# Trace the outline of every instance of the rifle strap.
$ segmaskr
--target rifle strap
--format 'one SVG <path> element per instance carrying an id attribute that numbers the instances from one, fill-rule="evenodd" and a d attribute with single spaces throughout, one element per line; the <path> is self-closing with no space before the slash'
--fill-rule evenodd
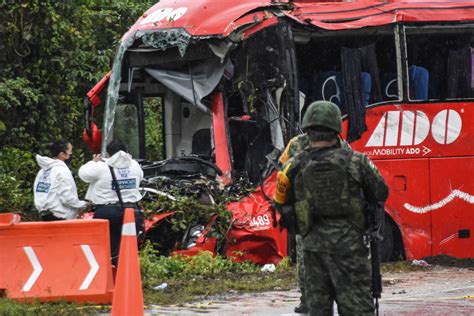
<path id="1" fill-rule="evenodd" d="M 116 176 L 114 172 L 112 167 L 109 164 L 109 169 L 111 173 L 112 177 L 113 185 L 114 183 L 116 193 L 118 197 L 120 205 L 123 211 L 125 210 L 124 204 L 121 193 L 119 184 L 116 178 Z"/>

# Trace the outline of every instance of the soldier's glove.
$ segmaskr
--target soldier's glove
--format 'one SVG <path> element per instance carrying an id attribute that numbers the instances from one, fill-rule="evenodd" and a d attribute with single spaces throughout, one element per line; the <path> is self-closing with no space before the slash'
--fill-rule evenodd
<path id="1" fill-rule="evenodd" d="M 279 213 L 280 211 L 281 216 L 279 224 L 280 224 L 280 229 L 285 228 L 287 229 L 289 233 L 294 234 L 295 232 L 295 227 L 296 221 L 294 209 L 293 205 L 284 205 L 279 208 Z"/>

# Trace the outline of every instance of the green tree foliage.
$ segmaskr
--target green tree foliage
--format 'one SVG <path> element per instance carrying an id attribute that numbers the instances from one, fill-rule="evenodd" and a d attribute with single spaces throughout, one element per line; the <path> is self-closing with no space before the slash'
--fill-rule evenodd
<path id="1" fill-rule="evenodd" d="M 117 0 L 111 1 L 89 0 L 78 1 L 66 0 L 62 1 L 48 0 L 2 0 L 0 4 L 0 152 L 4 152 L 8 146 L 19 151 L 18 165 L 23 165 L 23 159 L 29 159 L 28 164 L 33 161 L 28 152 L 46 154 L 47 144 L 53 140 L 63 138 L 72 140 L 76 148 L 85 148 L 81 139 L 83 122 L 82 107 L 82 100 L 87 91 L 108 72 L 121 36 L 134 22 L 142 14 L 157 1 L 151 0 Z M 1 196 L 10 196 L 6 191 L 15 190 L 25 195 L 32 194 L 30 187 L 31 174 L 38 169 L 31 166 L 27 171 L 28 180 L 23 180 L 24 173 L 18 173 L 8 167 L 1 169 L 3 182 L 7 176 L 8 185 L 0 183 Z M 6 202 L 0 198 L 0 210 L 7 208 L 33 207 L 32 205 L 16 204 L 16 200 Z M 7 152 L 0 160 L 8 159 L 12 156 Z"/>

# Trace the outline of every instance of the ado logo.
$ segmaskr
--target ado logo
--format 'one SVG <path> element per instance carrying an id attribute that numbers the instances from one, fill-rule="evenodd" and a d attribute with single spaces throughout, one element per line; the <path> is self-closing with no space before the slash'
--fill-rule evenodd
<path id="1" fill-rule="evenodd" d="M 383 115 L 365 146 L 369 147 L 398 146 L 411 146 L 421 144 L 427 137 L 430 131 L 435 141 L 440 144 L 451 144 L 459 137 L 462 127 L 462 119 L 458 112 L 449 108 L 448 110 L 443 110 L 436 114 L 431 124 L 427 115 L 421 111 L 388 111 Z"/>
<path id="2" fill-rule="evenodd" d="M 170 8 L 162 8 L 155 11 L 145 17 L 140 23 L 140 25 L 151 23 L 159 22 L 165 19 L 168 21 L 175 21 L 179 19 L 186 13 L 188 9 L 185 7 L 181 7 L 176 9 Z"/>

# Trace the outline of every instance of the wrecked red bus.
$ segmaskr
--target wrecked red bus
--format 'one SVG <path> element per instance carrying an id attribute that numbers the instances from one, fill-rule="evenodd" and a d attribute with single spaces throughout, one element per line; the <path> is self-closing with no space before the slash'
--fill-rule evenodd
<path id="1" fill-rule="evenodd" d="M 275 227 L 268 197 L 273 194 L 278 157 L 288 140 L 300 132 L 300 121 L 308 104 L 316 100 L 329 100 L 338 104 L 344 116 L 344 137 L 354 149 L 369 154 L 390 186 L 390 197 L 386 204 L 386 228 L 382 255 L 384 260 L 404 258 L 414 259 L 441 254 L 463 257 L 474 257 L 474 247 L 470 232 L 474 225 L 474 191 L 473 128 L 470 124 L 474 111 L 473 88 L 474 84 L 472 43 L 474 39 L 474 5 L 461 1 L 379 1 L 343 2 L 246 0 L 232 1 L 162 0 L 143 14 L 122 38 L 111 72 L 87 95 L 84 140 L 95 150 L 112 138 L 119 137 L 127 142 L 134 157 L 140 160 L 148 178 L 177 175 L 181 178 L 197 174 L 215 180 L 222 194 L 243 180 L 256 190 L 242 199 L 228 204 L 234 220 L 219 251 L 212 239 L 205 236 L 211 225 L 187 228 L 179 247 L 189 253 L 204 249 L 229 255 L 236 253 L 257 263 L 277 262 L 292 250 L 286 230 Z M 144 100 L 160 100 L 163 147 L 164 157 L 147 158 L 147 147 Z M 105 103 L 100 132 L 94 122 L 93 110 L 101 103 L 100 92 Z M 162 214 L 149 223 L 149 231 L 156 229 L 167 215 Z"/>

